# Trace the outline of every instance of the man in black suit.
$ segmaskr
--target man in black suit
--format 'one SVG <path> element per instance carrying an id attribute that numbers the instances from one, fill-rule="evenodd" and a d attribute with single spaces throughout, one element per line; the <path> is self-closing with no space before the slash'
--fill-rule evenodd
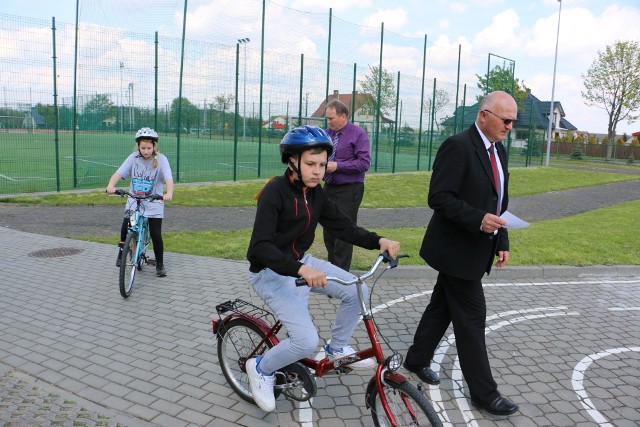
<path id="1" fill-rule="evenodd" d="M 406 356 L 405 367 L 427 383 L 438 384 L 440 380 L 429 366 L 437 346 L 452 322 L 462 372 L 467 383 L 472 403 L 495 415 L 511 415 L 519 409 L 517 405 L 499 393 L 491 372 L 485 343 L 486 305 L 481 280 L 483 275 L 490 272 L 493 261 L 497 255 L 496 267 L 503 267 L 509 263 L 509 243 L 507 229 L 502 227 L 506 223 L 499 215 L 508 208 L 508 175 L 506 150 L 502 144 L 517 117 L 517 105 L 512 96 L 505 92 L 497 91 L 489 94 L 481 101 L 476 121 L 469 129 L 448 138 L 439 149 L 434 162 L 427 203 L 434 211 L 423 240 L 420 255 L 430 266 L 439 272 L 430 302 L 424 312 L 415 334 L 413 343 Z"/>

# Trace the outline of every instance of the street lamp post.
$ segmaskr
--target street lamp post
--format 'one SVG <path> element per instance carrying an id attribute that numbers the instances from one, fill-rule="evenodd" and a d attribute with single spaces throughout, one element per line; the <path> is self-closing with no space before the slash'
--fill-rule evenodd
<path id="1" fill-rule="evenodd" d="M 552 134 L 552 125 L 554 121 L 554 96 L 555 88 L 556 72 L 558 49 L 559 36 L 560 24 L 560 18 L 561 12 L 562 0 L 557 0 L 559 4 L 558 22 L 555 52 L 553 73 L 552 84 L 552 89 L 550 107 L 548 129 L 548 135 L 546 155 L 546 167 L 549 167 L 550 154 Z"/>
<path id="2" fill-rule="evenodd" d="M 244 68 L 243 75 L 244 73 L 243 82 L 243 142 L 246 141 L 246 87 L 247 65 L 247 45 L 251 40 L 248 38 L 237 39 L 239 43 L 244 45 Z"/>
<path id="3" fill-rule="evenodd" d="M 128 87 L 129 95 L 129 113 L 130 127 L 130 131 L 132 131 L 134 127 L 134 122 L 133 101 L 133 96 L 134 92 L 133 90 L 134 86 L 134 82 L 130 82 Z"/>

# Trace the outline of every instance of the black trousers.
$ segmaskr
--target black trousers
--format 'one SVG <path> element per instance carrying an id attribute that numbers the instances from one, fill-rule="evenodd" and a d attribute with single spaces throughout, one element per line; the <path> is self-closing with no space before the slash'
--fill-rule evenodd
<path id="1" fill-rule="evenodd" d="M 481 403 L 489 403 L 499 396 L 496 383 L 493 379 L 486 349 L 485 338 L 486 316 L 486 303 L 481 280 L 465 280 L 439 273 L 429 304 L 425 310 L 415 333 L 414 340 L 405 359 L 407 365 L 413 367 L 428 366 L 438 345 L 446 332 L 449 325 L 452 322 L 461 369 L 468 386 L 471 399 Z"/>
<path id="2" fill-rule="evenodd" d="M 344 213 L 355 223 L 357 222 L 358 211 L 364 195 L 364 183 L 353 183 L 343 185 L 325 184 L 324 189 L 329 197 L 339 208 Z M 349 271 L 352 259 L 353 245 L 341 240 L 324 229 L 323 234 L 324 241 L 328 254 L 328 261 L 346 271 Z"/>
<path id="3" fill-rule="evenodd" d="M 162 229 L 162 218 L 148 218 L 150 235 L 152 242 L 155 256 L 156 264 L 163 264 L 163 260 L 164 248 L 161 229 Z M 129 218 L 125 217 L 122 224 L 120 234 L 120 240 L 123 244 L 128 232 Z"/>

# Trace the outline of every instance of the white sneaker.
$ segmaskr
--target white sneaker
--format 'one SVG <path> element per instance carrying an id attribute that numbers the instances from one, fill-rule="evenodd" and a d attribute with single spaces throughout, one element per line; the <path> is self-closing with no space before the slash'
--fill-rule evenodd
<path id="1" fill-rule="evenodd" d="M 338 351 L 334 349 L 332 354 L 328 352 L 327 348 L 330 346 L 328 344 L 325 348 L 325 352 L 330 361 L 332 362 L 338 359 L 343 358 L 356 353 L 355 349 L 348 345 L 343 347 L 341 351 Z M 377 367 L 377 363 L 374 358 L 369 358 L 367 359 L 363 359 L 348 365 L 347 366 L 354 369 L 371 369 Z"/>
<path id="2" fill-rule="evenodd" d="M 256 404 L 265 412 L 270 412 L 274 411 L 276 406 L 274 392 L 274 387 L 276 380 L 275 375 L 268 376 L 260 374 L 257 370 L 257 358 L 251 358 L 246 363 L 246 370 L 248 377 L 250 391 Z"/>

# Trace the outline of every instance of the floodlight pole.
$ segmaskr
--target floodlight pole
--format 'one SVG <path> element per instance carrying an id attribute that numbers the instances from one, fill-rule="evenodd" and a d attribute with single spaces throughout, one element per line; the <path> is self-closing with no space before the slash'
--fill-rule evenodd
<path id="1" fill-rule="evenodd" d="M 129 111 L 130 127 L 130 131 L 133 131 L 134 126 L 134 122 L 133 101 L 133 97 L 134 93 L 133 89 L 134 87 L 134 83 L 130 82 L 128 87 L 129 89 Z"/>
<path id="2" fill-rule="evenodd" d="M 554 63 L 552 83 L 552 89 L 550 107 L 548 127 L 546 158 L 545 166 L 549 167 L 550 154 L 552 134 L 552 126 L 554 119 L 554 96 L 555 88 L 556 72 L 558 49 L 559 36 L 560 24 L 560 18 L 561 12 L 562 0 L 557 0 L 559 3 L 559 8 L 558 21 L 556 42 Z"/>

